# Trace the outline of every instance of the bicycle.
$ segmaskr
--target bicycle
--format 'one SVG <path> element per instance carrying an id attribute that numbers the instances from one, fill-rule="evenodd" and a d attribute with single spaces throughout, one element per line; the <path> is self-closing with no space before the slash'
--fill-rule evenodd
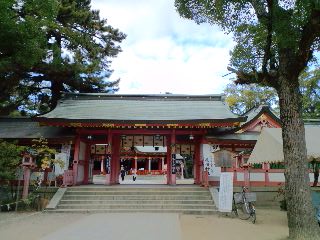
<path id="1" fill-rule="evenodd" d="M 256 222 L 256 214 L 254 205 L 255 204 L 251 203 L 256 201 L 256 193 L 248 192 L 248 190 L 246 187 L 242 187 L 242 192 L 233 194 L 233 210 L 238 217 L 243 220 L 247 220 L 250 218 L 253 224 L 254 223 Z"/>

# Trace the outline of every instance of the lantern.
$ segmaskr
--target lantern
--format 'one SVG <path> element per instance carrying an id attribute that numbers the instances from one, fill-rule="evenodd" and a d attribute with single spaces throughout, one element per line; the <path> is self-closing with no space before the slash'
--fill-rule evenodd
<path id="1" fill-rule="evenodd" d="M 28 167 L 34 167 L 35 165 L 34 159 L 30 153 L 24 153 L 22 160 L 22 165 Z"/>

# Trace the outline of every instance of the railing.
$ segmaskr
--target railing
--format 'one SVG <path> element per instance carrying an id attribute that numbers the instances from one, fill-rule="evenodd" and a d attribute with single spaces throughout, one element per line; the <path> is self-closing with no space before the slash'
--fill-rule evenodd
<path id="1" fill-rule="evenodd" d="M 233 172 L 233 182 L 234 186 L 257 186 L 255 187 L 264 186 L 278 186 L 284 183 L 285 182 L 284 169 L 255 169 L 248 167 L 244 167 L 246 168 L 222 168 L 221 171 L 224 172 Z M 309 172 L 310 184 L 312 184 L 314 180 L 314 175 L 311 171 Z M 218 181 L 214 181 L 210 180 L 210 176 L 209 179 L 210 185 L 215 185 L 219 184 Z"/>

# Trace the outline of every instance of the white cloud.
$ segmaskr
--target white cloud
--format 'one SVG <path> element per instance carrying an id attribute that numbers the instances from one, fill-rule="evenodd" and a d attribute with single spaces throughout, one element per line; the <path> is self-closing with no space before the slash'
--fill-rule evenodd
<path id="1" fill-rule="evenodd" d="M 225 85 L 229 82 L 228 78 L 221 78 L 225 74 L 229 59 L 229 52 L 233 45 L 231 37 L 225 35 L 215 27 L 208 24 L 197 25 L 192 21 L 180 18 L 173 5 L 174 0 L 92 0 L 93 9 L 99 9 L 101 16 L 108 19 L 108 23 L 114 27 L 119 29 L 128 35 L 126 40 L 121 45 L 123 51 L 113 60 L 112 67 L 114 71 L 112 79 L 121 78 L 119 93 L 156 93 L 165 92 L 195 94 L 221 93 Z"/>

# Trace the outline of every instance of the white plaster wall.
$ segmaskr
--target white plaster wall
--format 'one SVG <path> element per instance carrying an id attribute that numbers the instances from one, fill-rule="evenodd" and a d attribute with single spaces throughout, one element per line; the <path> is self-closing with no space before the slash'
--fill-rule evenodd
<path id="1" fill-rule="evenodd" d="M 82 182 L 84 179 L 84 166 L 79 164 L 78 165 L 78 169 L 77 182 Z"/>
<path id="2" fill-rule="evenodd" d="M 80 141 L 80 145 L 79 156 L 79 160 L 85 160 L 85 155 L 86 147 L 86 143 Z"/>
<path id="3" fill-rule="evenodd" d="M 269 178 L 270 182 L 284 182 L 285 180 L 284 173 L 269 173 Z"/>
<path id="4" fill-rule="evenodd" d="M 221 168 L 215 166 L 214 157 L 214 156 L 212 153 L 212 146 L 209 144 L 201 144 L 200 149 L 201 149 L 200 153 L 201 155 L 201 159 L 203 159 L 204 166 L 202 167 L 210 169 L 208 171 L 208 173 L 209 177 L 220 178 L 221 172 Z M 211 178 L 208 179 L 211 180 Z"/>
<path id="5" fill-rule="evenodd" d="M 244 181 L 244 173 L 240 172 L 237 172 L 237 181 Z"/>
<path id="6" fill-rule="evenodd" d="M 250 181 L 264 181 L 265 179 L 265 174 L 263 173 L 250 173 Z"/>

